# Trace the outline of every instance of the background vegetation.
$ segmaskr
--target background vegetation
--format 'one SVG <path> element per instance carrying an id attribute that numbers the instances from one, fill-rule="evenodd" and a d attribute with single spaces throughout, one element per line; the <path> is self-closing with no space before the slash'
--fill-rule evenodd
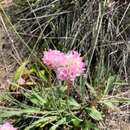
<path id="1" fill-rule="evenodd" d="M 128 2 L 101 0 L 82 0 L 78 1 L 74 0 L 26 0 L 22 1 L 18 0 L 14 0 L 11 6 L 5 8 L 1 5 L 1 12 L 5 24 L 8 30 L 14 34 L 13 39 L 17 41 L 18 47 L 22 49 L 16 56 L 16 60 L 20 67 L 16 70 L 15 74 L 10 86 L 9 91 L 4 92 L 1 100 L 5 102 L 6 105 L 1 107 L 0 112 L 0 118 L 2 123 L 5 120 L 12 119 L 12 122 L 21 130 L 34 130 L 32 129 L 57 130 L 62 129 L 66 130 L 70 129 L 75 130 L 87 130 L 110 129 L 105 123 L 108 115 L 114 111 L 119 112 L 126 110 L 128 107 L 130 101 L 126 92 L 129 91 L 128 85 L 129 77 L 129 65 L 128 61 L 129 55 L 129 17 L 130 13 L 129 9 L 130 5 Z M 81 53 L 87 66 L 85 74 L 81 77 L 77 78 L 73 86 L 73 92 L 69 98 L 66 94 L 66 83 L 55 80 L 55 75 L 45 66 L 43 64 L 41 60 L 43 51 L 50 48 L 57 49 L 67 53 L 70 50 L 76 50 Z M 26 79 L 26 83 L 22 86 L 17 84 L 17 80 L 22 77 L 22 78 Z"/>

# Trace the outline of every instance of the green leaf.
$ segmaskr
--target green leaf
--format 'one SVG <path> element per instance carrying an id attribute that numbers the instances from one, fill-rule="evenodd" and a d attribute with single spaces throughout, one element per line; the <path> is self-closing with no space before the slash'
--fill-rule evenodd
<path id="1" fill-rule="evenodd" d="M 83 130 L 92 130 L 90 129 L 94 130 L 98 130 L 100 129 L 96 127 L 98 126 L 94 123 L 91 122 L 93 121 L 86 121 L 85 120 L 84 125 L 82 129 Z"/>
<path id="2" fill-rule="evenodd" d="M 6 118 L 7 117 L 9 118 L 9 117 L 13 117 L 13 116 L 21 116 L 22 114 L 26 114 L 29 115 L 29 114 L 34 114 L 34 113 L 41 113 L 41 114 L 44 112 L 41 112 L 39 109 L 33 109 L 32 107 L 31 109 L 17 109 L 17 110 L 13 110 L 13 109 L 7 110 L 6 108 L 5 109 L 0 109 L 0 116 L 1 118 Z M 14 109 L 15 109 L 15 108 Z"/>
<path id="3" fill-rule="evenodd" d="M 83 76 L 81 76 L 80 79 L 80 92 L 82 100 L 83 101 L 85 102 L 85 97 L 84 99 L 85 95 L 85 82 Z"/>
<path id="4" fill-rule="evenodd" d="M 19 116 L 23 113 L 19 111 L 1 111 L 0 109 L 0 118 L 7 118 L 8 117 L 9 118 L 15 116 Z"/>
<path id="5" fill-rule="evenodd" d="M 123 103 L 130 104 L 130 99 L 128 98 L 118 97 L 120 98 L 111 99 L 109 100 L 113 103 Z"/>
<path id="6" fill-rule="evenodd" d="M 25 96 L 34 104 L 40 106 L 38 105 L 44 106 L 46 102 L 46 99 L 45 99 L 39 95 L 39 94 L 34 91 L 30 94 L 28 93 L 24 93 Z"/>
<path id="7" fill-rule="evenodd" d="M 57 120 L 59 118 L 56 116 L 51 116 L 47 117 L 43 117 L 40 119 L 34 122 L 29 126 L 24 129 L 25 130 L 29 130 L 33 128 L 39 127 L 43 128 L 44 126 L 53 122 Z"/>
<path id="8" fill-rule="evenodd" d="M 40 70 L 39 66 L 37 64 L 33 64 L 32 67 L 33 74 L 34 72 L 37 76 L 45 81 L 47 81 L 47 77 L 45 75 L 45 70 Z"/>
<path id="9" fill-rule="evenodd" d="M 104 100 L 102 103 L 109 108 L 114 109 L 115 107 L 112 102 L 108 100 Z"/>
<path id="10" fill-rule="evenodd" d="M 114 85 L 114 84 L 116 80 L 116 76 L 110 76 L 108 79 L 107 84 L 105 88 L 104 95 L 107 95 Z"/>
<path id="11" fill-rule="evenodd" d="M 88 88 L 93 95 L 93 96 L 97 97 L 97 94 L 94 88 L 95 87 L 93 87 L 88 83 L 86 81 L 86 84 Z"/>
<path id="12" fill-rule="evenodd" d="M 71 98 L 69 98 L 68 100 L 68 104 L 71 108 L 71 105 L 73 107 L 80 108 L 81 106 L 75 99 Z"/>
<path id="13" fill-rule="evenodd" d="M 60 125 L 65 124 L 67 123 L 66 118 L 62 118 L 62 119 L 55 123 L 49 130 L 56 130 Z"/>
<path id="14" fill-rule="evenodd" d="M 31 72 L 26 68 L 26 66 L 28 63 L 28 61 L 26 61 L 21 64 L 21 65 L 16 71 L 14 78 L 14 82 L 16 82 L 23 74 L 27 74 Z"/>
<path id="15" fill-rule="evenodd" d="M 89 117 L 91 117 L 96 120 L 98 121 L 103 120 L 101 112 L 100 112 L 95 108 L 86 108 L 87 113 L 91 116 Z"/>
<path id="16" fill-rule="evenodd" d="M 73 116 L 72 120 L 71 120 L 75 127 L 81 126 L 80 125 L 80 123 L 84 120 L 82 120 L 79 118 L 75 116 Z"/>
<path id="17" fill-rule="evenodd" d="M 47 79 L 45 75 L 45 70 L 42 70 L 38 72 L 39 77 L 45 81 L 47 81 Z"/>

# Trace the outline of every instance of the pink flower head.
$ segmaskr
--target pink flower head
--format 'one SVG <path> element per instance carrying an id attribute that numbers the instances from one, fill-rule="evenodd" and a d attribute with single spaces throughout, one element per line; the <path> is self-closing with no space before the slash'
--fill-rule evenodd
<path id="1" fill-rule="evenodd" d="M 66 54 L 65 63 L 65 64 L 58 68 L 56 72 L 57 74 L 57 78 L 61 80 L 69 80 L 74 81 L 76 77 L 81 75 L 84 71 L 85 69 L 85 65 L 82 58 L 78 52 L 74 51 L 70 51 L 70 52 Z"/>
<path id="2" fill-rule="evenodd" d="M 53 69 L 56 69 L 64 63 L 64 57 L 65 57 L 64 53 L 61 52 L 57 50 L 52 50 L 50 49 L 49 51 L 45 51 L 44 54 L 44 56 L 42 60 L 43 60 L 44 64 L 45 64 Z"/>
<path id="3" fill-rule="evenodd" d="M 6 122 L 8 123 L 6 123 L 2 125 L 0 125 L 0 130 L 17 130 L 17 129 L 13 127 L 10 123 Z"/>
<path id="4" fill-rule="evenodd" d="M 61 80 L 67 80 L 74 81 L 76 77 L 81 75 L 84 71 L 85 69 L 85 65 L 82 58 L 79 53 L 75 51 L 71 51 L 66 54 L 63 53 L 59 51 L 55 50 L 48 50 L 50 51 L 45 51 L 44 54 L 43 60 L 44 64 L 45 64 L 53 69 L 56 73 L 58 79 Z"/>
<path id="5" fill-rule="evenodd" d="M 26 82 L 24 78 L 20 77 L 22 78 L 19 78 L 17 82 L 19 86 L 20 85 L 25 85 Z"/>

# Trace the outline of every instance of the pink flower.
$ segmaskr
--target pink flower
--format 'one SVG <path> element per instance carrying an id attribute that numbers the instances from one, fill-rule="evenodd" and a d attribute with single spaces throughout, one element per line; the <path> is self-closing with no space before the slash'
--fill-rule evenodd
<path id="1" fill-rule="evenodd" d="M 71 51 L 66 54 L 63 53 L 59 51 L 55 50 L 48 50 L 50 51 L 45 51 L 44 54 L 43 60 L 44 64 L 45 64 L 53 69 L 56 73 L 58 79 L 61 80 L 67 80 L 74 81 L 76 77 L 81 75 L 84 72 L 85 68 L 85 63 L 84 63 L 82 58 L 79 53 L 75 51 Z"/>
<path id="2" fill-rule="evenodd" d="M 58 68 L 56 72 L 57 76 L 58 79 L 63 80 L 69 80 L 74 81 L 76 77 L 81 75 L 84 71 L 85 69 L 85 65 L 83 61 L 81 60 L 83 60 L 79 53 L 75 51 L 72 51 L 66 54 L 65 62 L 62 66 Z"/>
<path id="3" fill-rule="evenodd" d="M 13 127 L 10 123 L 6 122 L 8 123 L 6 123 L 2 125 L 0 125 L 0 130 L 17 130 L 17 129 Z"/>
<path id="4" fill-rule="evenodd" d="M 57 50 L 53 50 L 49 49 L 51 50 L 47 51 L 44 52 L 44 56 L 42 60 L 43 60 L 44 64 L 45 64 L 53 69 L 55 69 L 62 65 L 64 62 L 64 57 L 65 57 L 64 53 L 61 52 Z"/>
<path id="5" fill-rule="evenodd" d="M 21 78 L 19 78 L 17 82 L 19 86 L 20 85 L 25 85 L 26 82 L 24 78 L 23 80 L 22 76 Z"/>

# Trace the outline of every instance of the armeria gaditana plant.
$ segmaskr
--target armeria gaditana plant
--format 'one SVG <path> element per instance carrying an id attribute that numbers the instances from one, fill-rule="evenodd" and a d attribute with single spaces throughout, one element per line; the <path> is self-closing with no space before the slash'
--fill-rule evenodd
<path id="1" fill-rule="evenodd" d="M 83 59 L 77 51 L 69 51 L 68 53 L 64 53 L 56 50 L 47 50 L 49 51 L 45 51 L 44 54 L 43 59 L 42 59 L 44 64 L 47 65 L 47 66 L 55 71 L 57 78 L 58 79 L 62 81 L 66 81 L 68 86 L 68 88 L 69 90 L 72 85 L 72 84 L 76 78 L 77 77 L 84 73 L 85 69 L 85 62 L 84 64 Z"/>

